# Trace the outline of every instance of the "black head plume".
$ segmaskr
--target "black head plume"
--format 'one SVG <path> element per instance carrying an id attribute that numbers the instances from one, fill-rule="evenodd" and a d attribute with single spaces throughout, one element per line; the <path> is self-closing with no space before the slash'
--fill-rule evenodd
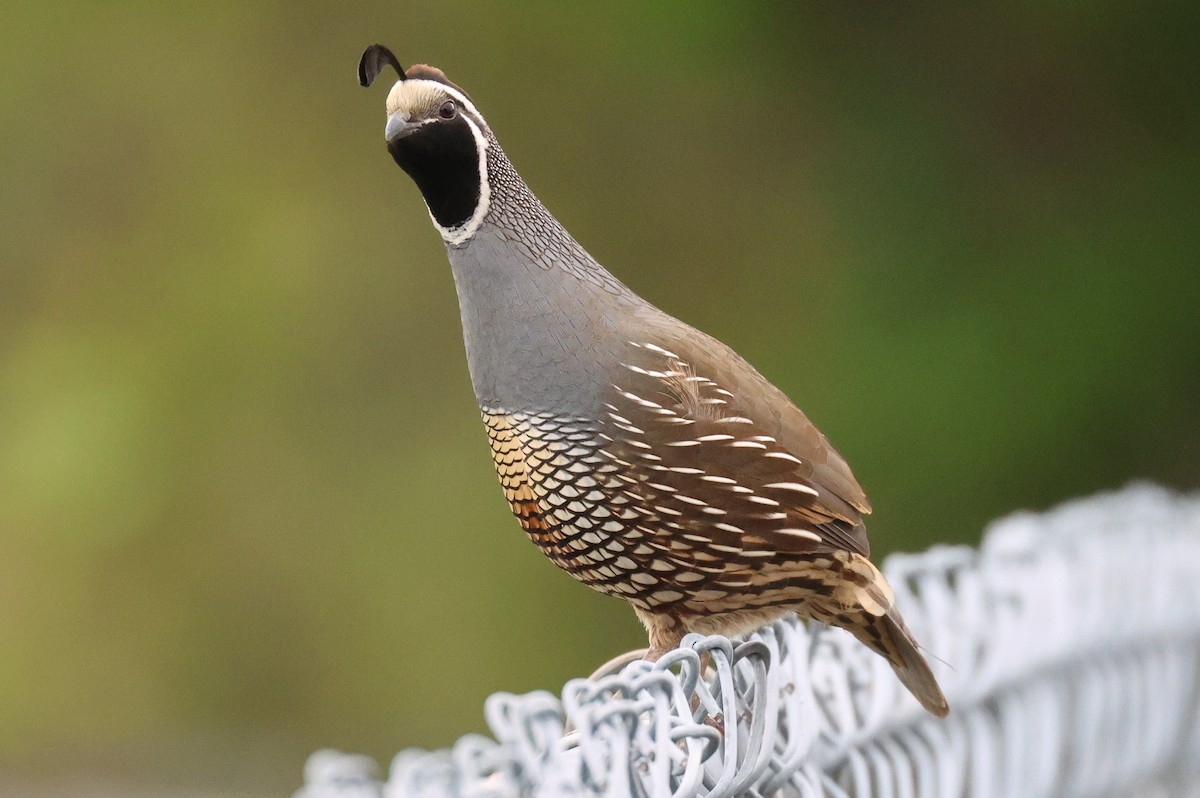
<path id="1" fill-rule="evenodd" d="M 406 79 L 405 71 L 395 55 L 385 46 L 378 44 L 373 44 L 365 49 L 361 57 L 358 69 L 359 84 L 364 87 L 369 87 L 378 76 L 385 66 L 390 65 L 398 73 L 400 81 Z"/>

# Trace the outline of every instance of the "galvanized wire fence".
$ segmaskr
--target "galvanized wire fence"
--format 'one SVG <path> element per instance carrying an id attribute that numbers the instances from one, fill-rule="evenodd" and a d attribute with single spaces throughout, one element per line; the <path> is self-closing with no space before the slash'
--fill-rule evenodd
<path id="1" fill-rule="evenodd" d="M 1135 485 L 1117 492 L 1071 503 L 1044 514 L 1020 513 L 993 524 L 980 547 L 936 547 L 922 554 L 891 556 L 884 566 L 912 632 L 926 645 L 953 709 L 942 721 L 924 714 L 883 662 L 842 631 L 782 620 L 740 642 L 694 635 L 657 663 L 635 662 L 608 679 L 570 681 L 560 694 L 492 695 L 484 709 L 495 739 L 469 734 L 448 751 L 401 751 L 381 781 L 369 759 L 324 750 L 310 757 L 298 798 L 589 796 L 672 798 L 743 796 L 847 797 L 1054 796 L 1200 796 L 1200 495 L 1179 496 L 1148 485 Z"/>

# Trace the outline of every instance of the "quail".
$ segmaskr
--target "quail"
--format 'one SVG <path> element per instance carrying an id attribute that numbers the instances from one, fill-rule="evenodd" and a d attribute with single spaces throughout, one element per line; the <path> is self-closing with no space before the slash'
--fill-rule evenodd
<path id="1" fill-rule="evenodd" d="M 790 400 L 728 346 L 665 313 L 631 291 L 584 250 L 542 204 L 518 175 L 470 97 L 436 68 L 419 64 L 405 70 L 390 49 L 372 44 L 359 60 L 359 83 L 367 87 L 390 65 L 400 77 L 387 96 L 386 144 L 391 157 L 416 182 L 447 251 L 455 281 L 470 374 L 506 500 L 528 536 L 553 563 L 593 589 L 626 600 L 649 633 L 649 660 L 675 647 L 687 632 L 740 635 L 790 613 L 845 629 L 883 658 L 925 709 L 940 717 L 948 712 L 947 700 L 893 603 L 893 590 L 871 560 L 863 519 L 871 505 L 842 456 Z"/>

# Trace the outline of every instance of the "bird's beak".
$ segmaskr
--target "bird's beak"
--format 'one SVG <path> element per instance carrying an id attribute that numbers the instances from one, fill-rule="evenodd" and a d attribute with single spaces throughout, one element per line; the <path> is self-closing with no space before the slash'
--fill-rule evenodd
<path id="1" fill-rule="evenodd" d="M 391 115 L 388 119 L 385 128 L 385 139 L 389 144 L 398 139 L 415 131 L 420 125 L 420 123 L 411 122 L 407 113 L 402 112 Z"/>

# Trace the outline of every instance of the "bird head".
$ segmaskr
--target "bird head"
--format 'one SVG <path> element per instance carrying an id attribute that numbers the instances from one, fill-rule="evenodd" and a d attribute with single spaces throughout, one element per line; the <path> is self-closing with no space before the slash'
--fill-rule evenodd
<path id="1" fill-rule="evenodd" d="M 361 86 L 370 86 L 385 67 L 391 66 L 400 77 L 387 95 L 385 136 L 388 150 L 396 162 L 414 181 L 422 193 L 433 221 L 447 243 L 458 245 L 472 236 L 487 212 L 489 193 L 487 178 L 487 154 L 491 132 L 467 94 L 435 67 L 419 64 L 405 70 L 389 48 L 376 44 L 367 48 L 360 59 L 358 74 Z"/>

